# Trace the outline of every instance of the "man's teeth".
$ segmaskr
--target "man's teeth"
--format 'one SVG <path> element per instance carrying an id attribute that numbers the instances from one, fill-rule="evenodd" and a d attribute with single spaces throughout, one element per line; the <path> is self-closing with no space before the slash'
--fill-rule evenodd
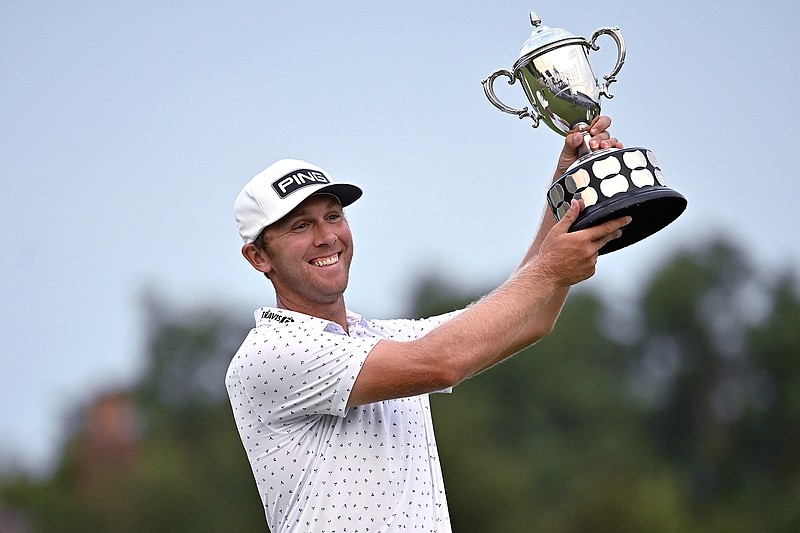
<path id="1" fill-rule="evenodd" d="M 320 267 L 329 266 L 338 263 L 339 257 L 337 253 L 327 258 L 318 259 L 311 261 L 311 264 L 315 266 Z"/>

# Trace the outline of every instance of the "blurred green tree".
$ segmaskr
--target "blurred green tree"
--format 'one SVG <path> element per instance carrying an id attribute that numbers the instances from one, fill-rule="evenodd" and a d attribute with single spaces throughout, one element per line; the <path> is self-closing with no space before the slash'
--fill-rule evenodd
<path id="1" fill-rule="evenodd" d="M 596 294 L 575 288 L 552 335 L 447 394 L 432 395 L 433 412 L 454 529 L 460 533 L 502 531 L 507 533 L 611 531 L 685 532 L 800 532 L 800 303 L 797 280 L 790 272 L 774 277 L 758 272 L 742 251 L 722 239 L 674 254 L 644 285 L 627 313 L 621 313 Z M 220 532 L 266 531 L 261 504 L 230 411 L 222 379 L 229 360 L 251 326 L 249 317 L 210 306 L 176 310 L 149 293 L 142 301 L 146 319 L 145 370 L 132 388 L 102 392 L 87 405 L 77 407 L 57 469 L 43 480 L 17 473 L 0 480 L 0 522 L 12 512 L 38 532 Z M 444 279 L 421 278 L 413 295 L 413 315 L 423 316 L 463 307 L 484 291 L 460 289 Z"/>
<path id="2" fill-rule="evenodd" d="M 145 372 L 130 390 L 103 392 L 87 406 L 80 406 L 70 425 L 70 437 L 53 476 L 41 482 L 16 477 L 2 492 L 2 500 L 30 515 L 39 532 L 230 532 L 265 531 L 266 527 L 260 500 L 230 411 L 223 380 L 227 365 L 250 326 L 243 320 L 233 321 L 220 309 L 201 308 L 188 311 L 172 309 L 149 293 L 142 302 L 147 324 Z"/>
<path id="3" fill-rule="evenodd" d="M 459 532 L 503 531 L 508 532 L 563 531 L 736 532 L 800 530 L 800 422 L 800 315 L 796 281 L 788 274 L 774 284 L 756 271 L 742 251 L 720 239 L 677 254 L 648 280 L 628 317 L 617 316 L 597 295 L 574 289 L 552 336 L 477 378 L 459 386 L 452 395 L 435 395 L 433 409 L 454 524 Z M 425 313 L 445 311 L 468 298 L 456 294 L 453 303 L 438 295 L 438 309 L 424 308 Z"/>
<path id="4" fill-rule="evenodd" d="M 692 507 L 698 529 L 710 531 L 800 531 L 798 459 L 800 455 L 800 412 L 792 409 L 792 403 L 800 399 L 800 347 L 797 285 L 787 273 L 774 283 L 756 271 L 743 252 L 727 241 L 718 241 L 677 255 L 643 291 L 641 306 L 643 319 L 640 338 L 633 347 L 639 358 L 649 402 L 648 433 L 664 461 L 681 476 L 685 501 Z"/>

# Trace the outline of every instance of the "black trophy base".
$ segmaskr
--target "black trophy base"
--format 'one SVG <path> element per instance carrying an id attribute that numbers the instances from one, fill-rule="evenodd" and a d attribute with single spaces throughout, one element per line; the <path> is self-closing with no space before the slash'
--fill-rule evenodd
<path id="1" fill-rule="evenodd" d="M 687 201 L 681 194 L 667 187 L 659 166 L 652 152 L 644 148 L 607 149 L 593 153 L 576 162 L 548 191 L 548 202 L 556 218 L 560 220 L 569 208 L 572 199 L 584 200 L 585 207 L 569 231 L 576 231 L 597 225 L 609 220 L 629 215 L 633 221 L 623 229 L 622 236 L 609 242 L 598 253 L 602 255 L 621 249 L 646 238 L 666 227 L 681 215 L 687 206 Z"/>
<path id="2" fill-rule="evenodd" d="M 600 224 L 606 221 L 625 216 L 632 216 L 632 222 L 623 228 L 622 235 L 618 238 L 610 241 L 599 250 L 600 255 L 612 252 L 628 246 L 646 238 L 659 231 L 674 221 L 685 209 L 688 201 L 676 191 L 666 188 L 657 188 L 641 189 L 610 200 L 602 205 L 598 205 L 584 210 L 569 231 L 577 231 Z"/>

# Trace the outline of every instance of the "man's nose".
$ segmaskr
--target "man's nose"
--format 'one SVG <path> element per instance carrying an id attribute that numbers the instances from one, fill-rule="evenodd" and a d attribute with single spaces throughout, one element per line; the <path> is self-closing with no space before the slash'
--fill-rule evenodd
<path id="1" fill-rule="evenodd" d="M 335 243 L 338 238 L 335 232 L 328 225 L 323 223 L 317 226 L 316 239 L 316 244 L 319 246 L 327 245 L 331 245 Z"/>

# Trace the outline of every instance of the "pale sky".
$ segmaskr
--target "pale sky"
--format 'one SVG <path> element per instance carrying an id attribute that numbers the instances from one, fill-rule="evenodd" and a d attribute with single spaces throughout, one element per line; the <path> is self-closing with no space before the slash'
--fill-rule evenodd
<path id="1" fill-rule="evenodd" d="M 366 194 L 347 211 L 355 237 L 356 256 L 346 301 L 353 310 L 374 317 L 398 316 L 409 307 L 408 290 L 419 276 L 432 270 L 470 289 L 500 283 L 516 265 L 535 232 L 562 137 L 497 110 L 485 99 L 480 81 L 497 68 L 511 68 L 531 30 L 527 13 L 534 8 L 545 23 L 587 38 L 599 27 L 618 26 L 626 41 L 627 60 L 602 109 L 614 119 L 613 131 L 626 145 L 650 148 L 658 157 L 669 185 L 687 197 L 690 207 L 678 221 L 647 240 L 605 257 L 587 287 L 628 298 L 676 247 L 700 245 L 722 232 L 746 249 L 761 268 L 800 271 L 797 203 L 800 183 L 793 167 L 799 109 L 792 89 L 800 84 L 800 63 L 795 56 L 800 9 L 796 2 L 648 2 L 620 0 L 586 3 L 548 1 L 462 2 L 181 1 L 53 2 L 0 2 L 0 149 L 2 284 L 0 315 L 4 340 L 0 349 L 0 465 L 41 470 L 49 465 L 63 435 L 63 416 L 104 388 L 132 384 L 141 368 L 144 336 L 140 302 L 144 290 L 154 290 L 177 308 L 213 304 L 252 320 L 252 308 L 275 303 L 270 285 L 243 260 L 231 210 L 236 194 L 251 177 L 278 158 L 297 157 L 320 165 L 337 178 L 361 183 Z M 600 76 L 607 72 L 615 56 L 613 40 L 603 37 L 592 57 Z M 509 105 L 525 106 L 523 89 L 499 81 L 497 92 Z"/>

